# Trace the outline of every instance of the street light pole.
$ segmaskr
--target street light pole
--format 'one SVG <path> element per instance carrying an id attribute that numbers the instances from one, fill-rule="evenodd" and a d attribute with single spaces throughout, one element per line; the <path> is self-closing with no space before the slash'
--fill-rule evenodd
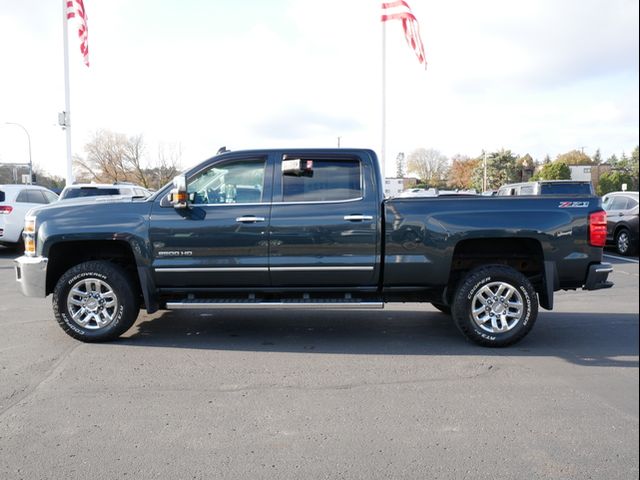
<path id="1" fill-rule="evenodd" d="M 22 125 L 18 123 L 14 122 L 5 122 L 5 124 L 10 125 L 14 125 L 19 127 L 24 131 L 27 136 L 28 142 L 29 164 L 29 184 L 32 184 L 33 178 L 32 154 L 31 147 L 31 142 L 29 133 L 26 128 Z"/>

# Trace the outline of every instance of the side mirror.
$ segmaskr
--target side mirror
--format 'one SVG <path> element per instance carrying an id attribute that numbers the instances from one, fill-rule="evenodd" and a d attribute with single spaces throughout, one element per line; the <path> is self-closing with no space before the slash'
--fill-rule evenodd
<path id="1" fill-rule="evenodd" d="M 313 160 L 295 159 L 283 159 L 282 164 L 282 174 L 285 176 L 299 176 L 313 177 Z"/>
<path id="2" fill-rule="evenodd" d="M 188 208 L 188 204 L 187 181 L 185 175 L 179 175 L 174 178 L 173 183 L 174 187 L 169 194 L 168 197 L 169 202 L 177 209 L 183 209 Z"/>

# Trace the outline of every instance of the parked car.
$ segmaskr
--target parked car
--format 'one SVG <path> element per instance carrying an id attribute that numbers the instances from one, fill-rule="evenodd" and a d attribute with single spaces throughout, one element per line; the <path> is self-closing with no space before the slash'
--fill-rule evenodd
<path id="1" fill-rule="evenodd" d="M 430 188 L 426 189 L 420 188 L 412 188 L 404 191 L 395 196 L 395 198 L 427 197 L 433 197 L 451 195 L 465 195 L 469 196 L 477 195 L 476 189 L 464 190 L 457 189 L 453 190 L 441 190 L 437 188 Z"/>
<path id="2" fill-rule="evenodd" d="M 509 184 L 504 185 L 499 188 L 496 194 L 498 196 L 525 195 L 568 195 L 572 194 L 583 195 L 594 195 L 594 191 L 591 182 L 587 181 L 561 180 L 540 180 L 537 181 Z"/>
<path id="3" fill-rule="evenodd" d="M 207 309 L 215 312 L 227 308 L 326 309 L 382 308 L 386 302 L 431 302 L 436 308 L 449 313 L 464 336 L 484 346 L 506 346 L 521 340 L 534 325 L 539 307 L 553 309 L 554 291 L 579 289 L 596 290 L 614 286 L 607 278 L 613 266 L 601 262 L 606 233 L 606 216 L 598 196 L 583 196 L 576 202 L 571 195 L 509 198 L 453 195 L 434 197 L 385 199 L 377 156 L 371 149 L 332 149 L 254 150 L 222 153 L 183 173 L 149 199 L 113 205 L 106 202 L 60 203 L 33 209 L 25 220 L 25 255 L 15 260 L 17 280 L 24 295 L 42 297 L 53 294 L 53 314 L 64 332 L 81 341 L 92 342 L 114 340 L 132 326 L 142 305 L 150 314 L 160 309 Z"/>
<path id="4" fill-rule="evenodd" d="M 34 185 L 9 184 L 5 185 L 0 185 L 0 245 L 16 247 L 22 244 L 22 233 L 26 214 L 33 207 L 54 202 L 58 200 L 58 196 L 47 188 Z"/>
<path id="5" fill-rule="evenodd" d="M 612 192 L 602 197 L 603 207 L 607 212 L 607 244 L 613 244 L 617 252 L 622 255 L 633 255 L 638 252 L 639 230 L 639 192 Z"/>
<path id="6" fill-rule="evenodd" d="M 396 198 L 421 197 L 434 197 L 438 196 L 438 189 L 434 188 L 430 188 L 426 189 L 422 188 L 412 188 L 403 191 L 396 196 Z"/>
<path id="7" fill-rule="evenodd" d="M 65 187 L 60 194 L 60 200 L 65 200 L 75 198 L 79 198 L 99 196 L 118 196 L 147 199 L 153 193 L 140 186 L 133 184 L 98 184 L 90 183 L 88 184 L 75 184 Z"/>

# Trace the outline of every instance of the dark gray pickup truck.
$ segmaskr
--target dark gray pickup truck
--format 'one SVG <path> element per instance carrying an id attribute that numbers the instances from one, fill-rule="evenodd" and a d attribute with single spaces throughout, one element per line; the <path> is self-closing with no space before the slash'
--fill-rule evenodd
<path id="1" fill-rule="evenodd" d="M 325 309 L 382 308 L 386 302 L 429 302 L 451 316 L 466 338 L 485 346 L 507 346 L 521 339 L 531 330 L 540 307 L 552 309 L 554 291 L 576 289 L 594 290 L 613 286 L 606 280 L 613 267 L 601 261 L 606 235 L 606 215 L 595 196 L 397 198 L 384 200 L 382 180 L 374 151 L 357 149 L 276 149 L 221 153 L 185 173 L 145 201 L 61 203 L 35 209 L 26 218 L 24 233 L 26 254 L 16 260 L 16 277 L 24 295 L 43 297 L 53 293 L 53 310 L 59 324 L 70 336 L 88 343 L 115 339 L 132 326 L 142 305 L 149 313 L 161 309 L 226 309 L 230 308 Z"/>

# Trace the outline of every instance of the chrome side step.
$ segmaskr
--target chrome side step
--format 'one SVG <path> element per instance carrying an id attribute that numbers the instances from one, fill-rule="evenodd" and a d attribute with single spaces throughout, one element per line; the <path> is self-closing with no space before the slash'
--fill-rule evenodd
<path id="1" fill-rule="evenodd" d="M 385 304 L 381 301 L 363 301 L 355 299 L 287 299 L 270 301 L 270 300 L 263 301 L 250 299 L 244 300 L 232 299 L 234 300 L 219 299 L 215 300 L 209 299 L 186 299 L 186 300 L 175 302 L 167 302 L 166 308 L 171 310 L 188 309 L 263 309 L 267 308 L 290 309 L 382 309 Z"/>

